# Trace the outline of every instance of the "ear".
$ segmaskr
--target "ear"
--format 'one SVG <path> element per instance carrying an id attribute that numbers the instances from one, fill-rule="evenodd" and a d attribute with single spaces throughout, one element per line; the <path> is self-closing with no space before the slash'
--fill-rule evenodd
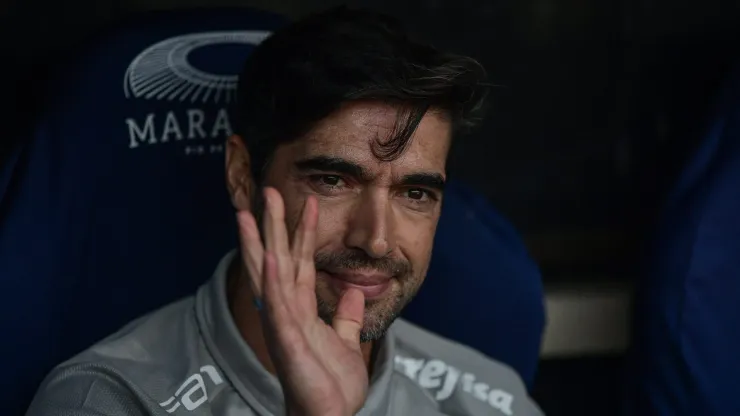
<path id="1" fill-rule="evenodd" d="M 256 188 L 252 173 L 249 153 L 241 137 L 237 135 L 232 135 L 227 139 L 226 154 L 226 177 L 227 187 L 231 198 L 232 204 L 237 211 L 247 210 L 251 210 L 252 193 Z"/>

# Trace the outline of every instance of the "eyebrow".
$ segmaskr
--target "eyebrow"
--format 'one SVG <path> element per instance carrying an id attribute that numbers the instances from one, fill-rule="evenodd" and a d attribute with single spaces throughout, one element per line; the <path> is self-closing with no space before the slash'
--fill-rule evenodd
<path id="1" fill-rule="evenodd" d="M 339 158 L 324 156 L 317 156 L 295 162 L 295 165 L 298 170 L 303 172 L 310 171 L 333 172 L 353 177 L 354 178 L 367 181 L 371 180 L 369 173 L 361 166 L 355 163 Z"/>
<path id="2" fill-rule="evenodd" d="M 430 188 L 442 192 L 445 186 L 445 181 L 442 175 L 435 173 L 415 173 L 403 177 L 401 181 L 401 186 L 412 187 L 417 187 Z"/>
<path id="3" fill-rule="evenodd" d="M 310 171 L 333 172 L 349 176 L 364 182 L 369 182 L 373 177 L 363 167 L 353 162 L 340 158 L 324 156 L 317 156 L 297 161 L 295 165 L 298 170 L 303 172 Z M 432 172 L 420 172 L 403 176 L 399 184 L 408 187 L 420 187 L 431 188 L 440 191 L 444 191 L 445 179 L 441 174 Z"/>

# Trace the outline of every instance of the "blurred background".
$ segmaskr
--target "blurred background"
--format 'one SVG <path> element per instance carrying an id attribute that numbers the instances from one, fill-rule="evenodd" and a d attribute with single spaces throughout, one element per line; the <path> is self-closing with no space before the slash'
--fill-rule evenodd
<path id="1" fill-rule="evenodd" d="M 700 2 L 676 1 L 473 0 L 339 1 L 319 0 L 152 0 L 54 2 L 43 0 L 6 1 L 2 7 L 1 42 L 5 60 L 4 91 L 34 88 L 34 78 L 62 59 L 64 51 L 98 29 L 125 15 L 144 10 L 230 5 L 249 6 L 277 12 L 294 18 L 341 3 L 375 8 L 399 17 L 420 38 L 442 48 L 477 57 L 486 67 L 493 82 L 500 86 L 493 92 L 490 114 L 473 136 L 459 143 L 451 162 L 451 172 L 485 193 L 522 233 L 549 280 L 616 278 L 629 274 L 629 257 L 639 246 L 639 236 L 644 224 L 652 217 L 669 182 L 697 134 L 691 134 L 703 121 L 700 116 L 732 58 L 739 32 L 740 2 L 723 0 Z M 9 116 L 24 106 L 16 101 L 2 115 Z"/>
<path id="2" fill-rule="evenodd" d="M 624 355 L 628 349 L 632 290 L 645 240 L 670 185 L 701 134 L 708 106 L 736 54 L 740 32 L 740 2 L 725 0 L 694 1 L 672 0 L 413 0 L 337 1 L 321 0 L 80 0 L 68 1 L 24 0 L 0 4 L 0 41 L 3 54 L 0 81 L 7 97 L 2 123 L 12 131 L 36 104 L 23 98 L 74 44 L 115 20 L 138 11 L 206 6 L 248 6 L 276 12 L 294 18 L 341 3 L 378 9 L 402 19 L 417 37 L 444 49 L 473 56 L 483 63 L 495 84 L 488 118 L 474 134 L 458 143 L 451 160 L 450 172 L 482 192 L 519 230 L 544 279 L 549 320 L 533 395 L 548 415 L 617 414 Z M 14 137 L 12 133 L 2 140 L 4 146 Z"/>

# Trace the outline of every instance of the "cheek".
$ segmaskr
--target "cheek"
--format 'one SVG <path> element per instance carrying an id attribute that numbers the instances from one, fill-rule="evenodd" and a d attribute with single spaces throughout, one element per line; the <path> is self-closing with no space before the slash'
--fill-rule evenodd
<path id="1" fill-rule="evenodd" d="M 351 210 L 350 204 L 343 204 L 332 201 L 328 201 L 318 198 L 318 209 L 319 213 L 317 227 L 316 245 L 317 249 L 328 246 L 335 247 L 339 247 L 343 245 L 343 239 L 346 232 L 346 227 Z"/>
<path id="2" fill-rule="evenodd" d="M 285 210 L 285 218 L 286 226 L 289 231 L 291 238 L 298 226 L 301 219 L 303 207 L 306 199 L 305 195 L 299 192 L 292 186 L 287 186 L 284 184 L 270 184 L 273 186 L 279 191 L 283 199 Z"/>
<path id="3" fill-rule="evenodd" d="M 326 246 L 334 246 L 337 239 L 341 242 L 345 229 L 346 219 L 352 208 L 347 204 L 343 204 L 324 200 L 318 197 L 318 209 L 319 213 L 316 234 L 316 248 L 319 249 Z M 290 231 L 291 237 L 298 226 L 302 216 L 303 207 L 308 196 L 312 194 L 306 191 L 304 184 L 296 182 L 289 182 L 276 187 L 280 192 L 283 197 L 285 205 L 286 221 L 286 225 Z"/>
<path id="4" fill-rule="evenodd" d="M 425 269 L 430 259 L 436 227 L 436 220 L 425 218 L 423 219 L 418 218 L 414 219 L 405 219 L 402 224 L 396 224 L 397 236 L 401 249 L 413 264 L 417 270 Z"/>

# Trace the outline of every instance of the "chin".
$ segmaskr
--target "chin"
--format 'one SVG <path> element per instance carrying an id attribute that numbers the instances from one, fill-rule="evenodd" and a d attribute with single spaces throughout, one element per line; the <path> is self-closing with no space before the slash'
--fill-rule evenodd
<path id="1" fill-rule="evenodd" d="M 360 336 L 360 341 L 363 342 L 376 341 L 382 338 L 398 316 L 398 313 L 383 314 L 380 316 L 373 314 L 368 315 L 366 312 L 365 321 Z"/>
<path id="2" fill-rule="evenodd" d="M 400 313 L 403 305 L 400 297 L 394 293 L 383 298 L 368 300 L 365 303 L 365 312 L 363 320 L 363 328 L 361 332 L 361 339 L 364 342 L 380 339 Z M 330 290 L 325 292 L 321 291 L 317 287 L 317 305 L 320 318 L 330 325 L 335 312 L 338 300 L 338 296 Z"/>

